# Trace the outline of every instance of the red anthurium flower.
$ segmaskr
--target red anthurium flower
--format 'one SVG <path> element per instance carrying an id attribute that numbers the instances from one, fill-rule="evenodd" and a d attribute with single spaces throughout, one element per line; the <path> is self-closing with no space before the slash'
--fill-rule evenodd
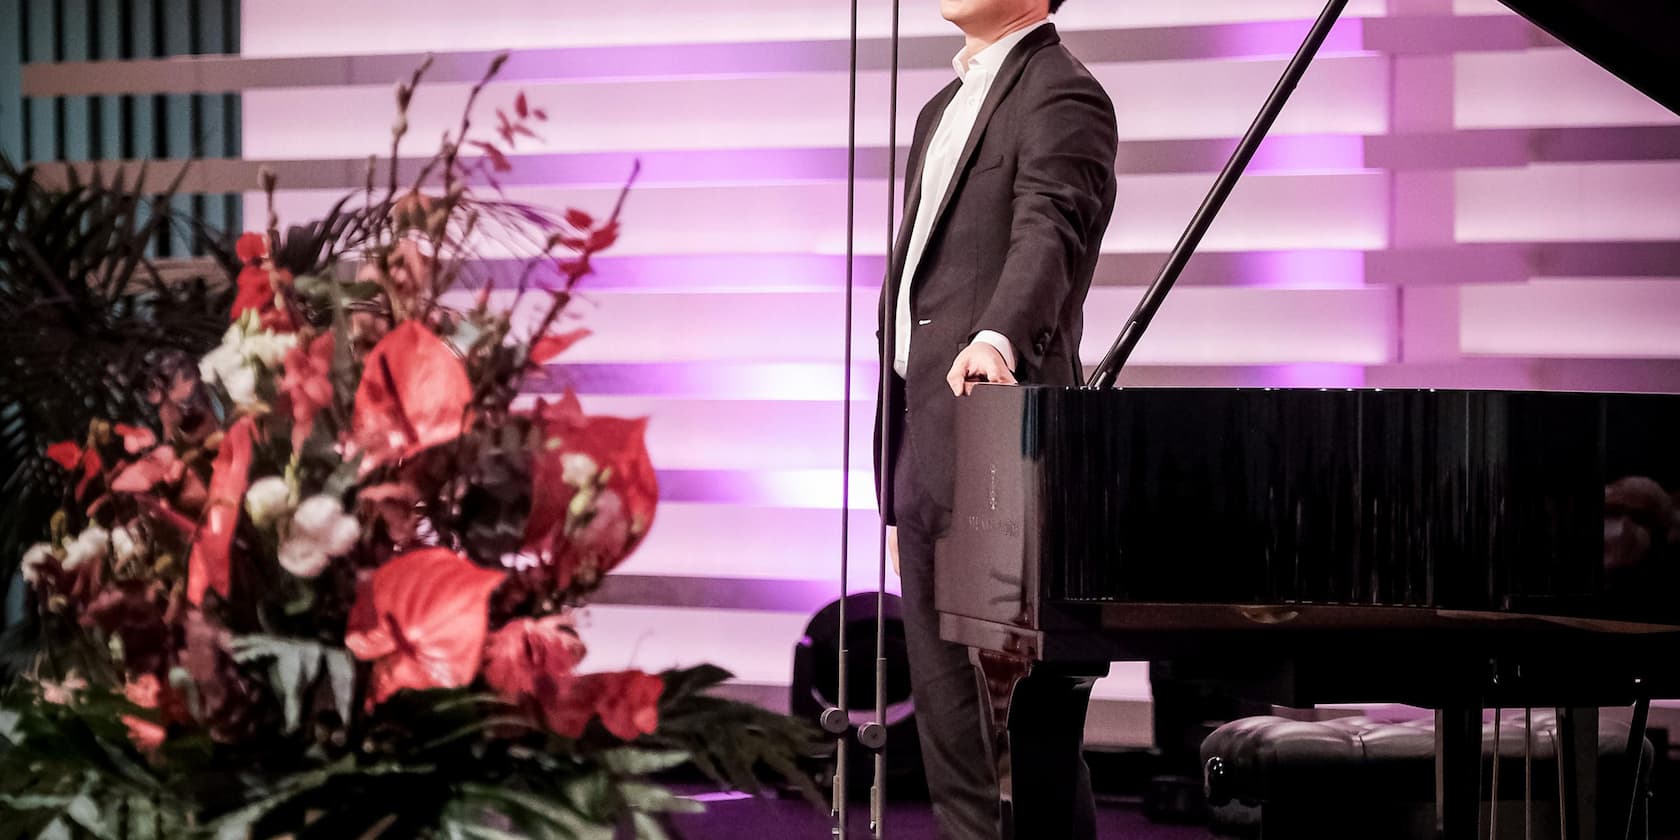
<path id="1" fill-rule="evenodd" d="M 81 447 L 73 441 L 63 441 L 49 446 L 46 451 L 46 456 L 68 471 L 73 470 L 81 463 L 83 455 Z"/>
<path id="2" fill-rule="evenodd" d="M 267 238 L 262 234 L 251 232 L 246 232 L 240 236 L 236 242 L 236 255 L 242 264 L 251 265 L 260 262 L 268 256 L 268 249 Z"/>
<path id="3" fill-rule="evenodd" d="M 275 288 L 276 283 L 287 285 L 291 284 L 292 276 L 288 271 L 271 269 L 263 266 L 249 266 L 241 270 L 236 280 L 238 290 L 230 312 L 230 320 L 237 321 L 248 309 L 259 314 L 259 325 L 265 329 L 281 332 L 294 330 L 294 324 L 288 310 L 276 302 L 280 300 Z"/>
<path id="4" fill-rule="evenodd" d="M 558 586 L 566 589 L 579 575 L 591 581 L 617 566 L 636 547 L 651 525 L 658 498 L 657 480 L 644 440 L 646 420 L 584 416 L 575 394 L 568 392 L 560 403 L 539 406 L 537 416 L 543 439 L 533 461 L 533 502 L 525 533 L 525 549 L 551 557 L 557 569 Z M 591 505 L 594 516 L 581 529 L 567 533 L 567 515 L 576 495 L 587 488 L 596 493 Z M 604 486 L 594 489 L 604 475 Z"/>
<path id="5" fill-rule="evenodd" d="M 291 274 L 284 270 L 274 270 L 268 259 L 269 251 L 266 236 L 254 233 L 245 233 L 236 242 L 236 254 L 244 266 L 236 279 L 237 293 L 230 311 L 230 320 L 238 320 L 247 310 L 256 311 L 264 328 L 275 330 L 289 330 L 293 328 L 290 316 L 284 307 L 276 306 L 275 281 L 290 283 Z"/>
<path id="6" fill-rule="evenodd" d="M 273 306 L 275 294 L 268 269 L 260 265 L 246 265 L 236 278 L 237 292 L 230 311 L 230 320 L 237 320 L 247 311 L 255 311 L 260 314 Z"/>
<path id="7" fill-rule="evenodd" d="M 531 362 L 535 364 L 543 364 L 551 360 L 579 341 L 589 336 L 592 332 L 587 329 L 578 329 L 566 333 L 552 334 L 541 337 L 533 343 L 529 356 Z"/>
<path id="8" fill-rule="evenodd" d="M 111 489 L 116 492 L 134 494 L 149 492 L 158 483 L 173 483 L 182 477 L 185 466 L 178 458 L 173 448 L 166 446 L 158 446 L 142 458 L 123 468 L 112 482 Z"/>
<path id="9" fill-rule="evenodd" d="M 347 631 L 346 645 L 357 658 L 374 662 L 369 705 L 382 702 L 399 690 L 463 686 L 474 680 L 483 659 L 489 597 L 505 578 L 507 573 L 479 567 L 458 554 L 443 548 L 426 548 L 399 555 L 377 570 L 359 594 Z"/>
<path id="10" fill-rule="evenodd" d="M 641 734 L 652 734 L 658 726 L 658 702 L 663 690 L 663 681 L 661 677 L 637 671 L 627 671 L 615 673 L 590 675 L 582 679 L 596 679 L 603 684 L 596 700 L 596 709 L 609 732 L 626 741 L 633 740 Z"/>
<path id="11" fill-rule="evenodd" d="M 293 421 L 292 443 L 294 451 L 299 451 L 312 432 L 315 418 L 320 409 L 330 404 L 333 398 L 333 389 L 330 376 L 334 346 L 334 335 L 327 333 L 316 337 L 306 346 L 295 346 L 288 351 L 283 361 L 284 372 L 279 387 L 289 402 Z"/>
<path id="12" fill-rule="evenodd" d="M 599 715 L 605 728 L 613 735 L 627 742 L 656 731 L 658 723 L 658 701 L 663 689 L 663 678 L 636 670 L 582 675 L 564 684 L 558 693 L 541 698 L 545 723 L 556 733 L 575 738 L 581 736 L 590 720 Z"/>
<path id="13" fill-rule="evenodd" d="M 485 649 L 484 674 L 486 681 L 499 695 L 512 702 L 532 702 L 541 697 L 557 695 L 563 682 L 571 679 L 586 650 L 569 617 L 556 615 L 536 619 L 524 618 L 513 621 L 491 635 Z"/>
<path id="14" fill-rule="evenodd" d="M 213 466 L 208 498 L 189 558 L 187 595 L 192 604 L 201 605 L 207 590 L 214 589 L 226 597 L 230 586 L 230 550 L 249 480 L 255 424 L 250 416 L 240 418 L 225 434 Z"/>
<path id="15" fill-rule="evenodd" d="M 149 428 L 131 426 L 119 423 L 114 425 L 114 430 L 123 440 L 126 453 L 137 454 L 155 445 L 157 441 L 155 434 Z"/>
<path id="16" fill-rule="evenodd" d="M 382 338 L 366 358 L 362 379 L 356 394 L 352 424 L 355 443 L 364 454 L 363 471 L 386 462 L 405 458 L 425 449 L 453 440 L 462 432 L 473 388 L 460 358 L 440 339 L 417 321 L 406 321 Z"/>

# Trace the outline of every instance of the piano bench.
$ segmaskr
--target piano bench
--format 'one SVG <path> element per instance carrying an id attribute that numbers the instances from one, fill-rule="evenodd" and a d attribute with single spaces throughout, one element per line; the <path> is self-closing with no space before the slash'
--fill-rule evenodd
<path id="1" fill-rule="evenodd" d="M 1397 723 L 1354 717 L 1309 723 L 1270 716 L 1240 719 L 1221 726 L 1202 743 L 1201 756 L 1215 836 L 1276 840 L 1280 838 L 1362 838 L 1368 840 L 1435 838 L 1435 726 L 1433 718 Z M 1601 718 L 1599 726 L 1599 837 L 1621 837 L 1631 790 L 1625 760 L 1628 724 Z M 1521 840 L 1524 835 L 1524 751 L 1523 712 L 1504 713 L 1500 734 L 1499 840 Z M 1554 756 L 1558 725 L 1552 712 L 1534 711 L 1533 768 L 1534 838 L 1558 838 L 1558 767 Z M 1490 714 L 1483 724 L 1482 825 L 1486 832 L 1494 728 Z M 1648 774 L 1655 755 L 1649 740 L 1645 741 L 1641 772 Z M 1643 802 L 1638 810 L 1633 837 L 1646 838 Z"/>

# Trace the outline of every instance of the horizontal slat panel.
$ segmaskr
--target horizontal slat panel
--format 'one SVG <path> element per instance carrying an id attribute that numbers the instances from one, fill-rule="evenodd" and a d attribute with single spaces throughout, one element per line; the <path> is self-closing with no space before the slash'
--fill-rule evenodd
<path id="1" fill-rule="evenodd" d="M 637 182 L 644 186 L 793 183 L 846 180 L 848 172 L 848 150 L 843 145 L 826 147 L 754 148 L 511 154 L 512 170 L 496 174 L 496 183 L 505 186 L 549 185 L 574 187 L 617 186 L 635 163 L 642 167 Z M 364 158 L 254 159 L 222 159 L 149 162 L 145 183 L 161 189 L 185 170 L 182 189 L 197 192 L 250 190 L 266 167 L 286 189 L 361 189 L 368 178 L 369 162 Z M 1265 140 L 1248 166 L 1247 173 L 1358 171 L 1366 166 L 1366 149 L 1373 139 L 1350 135 L 1280 135 Z M 1119 147 L 1115 168 L 1118 174 L 1211 173 L 1221 170 L 1236 146 L 1236 139 L 1127 141 Z M 1526 138 L 1513 133 L 1509 140 L 1475 149 L 1468 159 L 1480 165 L 1503 159 L 1527 163 Z M 883 146 L 857 149 L 857 171 L 867 177 L 884 175 L 889 159 Z M 1678 156 L 1661 136 L 1627 147 L 1628 154 Z M 430 158 L 407 157 L 398 166 L 399 183 L 412 183 Z M 140 161 L 107 160 L 100 165 L 106 170 L 138 170 Z M 390 170 L 382 162 L 373 168 L 375 184 L 387 183 Z M 893 161 L 897 172 L 904 172 L 909 151 L 901 146 Z M 64 181 L 66 164 L 50 164 L 55 183 Z M 1429 165 L 1439 168 L 1451 150 L 1442 148 Z M 89 163 L 73 167 L 79 174 L 94 171 Z M 476 175 L 470 182 L 483 185 L 489 181 Z M 1625 159 L 1614 157 L 1586 157 L 1590 159 Z"/>
<path id="2" fill-rule="evenodd" d="M 1680 263 L 1680 242 L 1609 242 L 1472 243 L 1434 248 L 1405 248 L 1370 253 L 1366 258 L 1366 281 L 1374 284 L 1445 285 L 1464 283 L 1495 283 L 1522 282 L 1539 277 L 1562 277 L 1669 276 Z"/>
<path id="3" fill-rule="evenodd" d="M 362 0 L 350 4 L 328 0 L 300 0 L 281 4 L 253 3 L 245 16 L 245 52 L 254 55 L 315 55 L 420 50 L 497 49 L 612 44 L 653 44 L 704 41 L 793 40 L 844 37 L 849 23 L 850 5 L 829 0 L 708 0 L 704 3 L 672 3 L 667 0 L 623 0 L 610 4 L 555 3 L 550 0 L 488 0 L 474 5 L 475 14 L 462 15 L 460 4 L 443 0 Z M 1071 4 L 1056 18 L 1059 26 L 1072 30 L 1172 26 L 1312 18 L 1322 6 L 1317 0 L 1199 0 L 1195 3 L 1156 4 L 1095 2 Z M 906 36 L 949 35 L 951 31 L 932 3 L 902 3 L 902 31 Z M 860 21 L 865 37 L 885 37 L 892 22 L 887 0 L 863 0 Z M 1352 0 L 1348 16 L 1382 15 L 1383 0 Z M 331 28 L 317 25 L 320 20 L 333 20 Z"/>
<path id="4" fill-rule="evenodd" d="M 1456 173 L 1456 238 L 1461 241 L 1544 241 L 1549 240 L 1674 241 L 1680 238 L 1680 163 L 1623 163 L 1619 164 L 1563 164 L 1531 167 L 1523 170 L 1470 170 Z"/>
<path id="5" fill-rule="evenodd" d="M 661 502 L 646 541 L 622 567 L 625 573 L 649 576 L 733 577 L 836 582 L 841 524 L 837 508 L 780 508 L 764 506 Z M 853 510 L 849 522 L 852 582 L 860 588 L 874 586 L 879 520 L 872 510 Z"/>
<path id="6" fill-rule="evenodd" d="M 1267 137 L 1245 171 L 1247 175 L 1340 172 L 1364 169 L 1425 170 L 1527 166 L 1534 163 L 1656 161 L 1680 160 L 1679 125 L 1544 129 L 1484 129 L 1443 133 L 1364 136 L 1334 134 L 1282 135 Z M 520 154 L 510 155 L 514 169 L 496 176 L 502 186 L 606 187 L 620 185 L 624 173 L 639 163 L 638 185 L 677 186 L 800 183 L 845 180 L 849 169 L 845 147 L 806 147 Z M 334 158 L 281 160 L 211 158 L 192 161 L 146 161 L 144 185 L 158 190 L 180 178 L 180 190 L 193 194 L 249 191 L 266 167 L 286 189 L 360 189 L 369 176 L 367 159 Z M 1117 151 L 1116 172 L 1122 175 L 1218 172 L 1236 146 L 1236 139 L 1126 140 Z M 132 178 L 141 174 L 141 161 L 106 160 L 97 164 L 46 162 L 38 167 L 46 183 L 65 184 L 72 169 L 85 179 L 96 171 L 121 172 Z M 886 172 L 888 157 L 882 146 L 857 149 L 857 171 L 868 176 Z M 429 159 L 403 158 L 398 168 L 399 183 L 412 183 Z M 904 172 L 908 153 L 902 146 L 894 159 L 895 172 Z M 386 183 L 389 170 L 382 164 L 374 166 L 374 183 Z"/>
<path id="7" fill-rule="evenodd" d="M 1539 163 L 1670 160 L 1680 157 L 1680 125 L 1532 129 L 1520 128 L 1463 130 L 1455 132 L 1400 134 L 1366 138 L 1364 160 L 1366 166 L 1395 170 L 1418 170 L 1475 167 L 1511 167 Z"/>
<path id="8" fill-rule="evenodd" d="M 554 118 L 540 142 L 521 143 L 529 151 L 563 152 L 616 150 L 843 146 L 846 140 L 848 81 L 844 72 L 783 76 L 559 85 L 523 84 L 532 103 L 546 108 Z M 1284 66 L 1280 60 L 1155 62 L 1093 65 L 1091 69 L 1116 100 L 1121 139 L 1138 140 L 1239 137 Z M 369 116 L 392 114 L 392 95 L 389 86 L 250 91 L 246 94 L 245 155 L 252 158 L 354 158 L 389 152 L 389 121 Z M 1379 56 L 1327 57 L 1316 63 L 1274 128 L 1277 134 L 1321 133 L 1374 134 L 1386 130 L 1386 62 Z M 444 131 L 455 129 L 470 86 L 451 83 L 422 86 L 410 108 L 411 151 L 428 148 Z M 887 75 L 866 72 L 860 82 L 859 142 L 884 147 L 887 139 Z M 951 80 L 951 68 L 905 71 L 901 83 L 900 139 L 907 141 L 920 104 Z M 486 105 L 506 104 L 513 99 L 514 84 L 497 84 L 484 95 Z"/>
<path id="9" fill-rule="evenodd" d="M 846 185 L 816 183 L 693 188 L 653 187 L 636 189 L 625 204 L 623 233 L 612 251 L 615 255 L 750 253 L 844 253 L 846 238 Z M 1256 176 L 1243 180 L 1204 241 L 1204 251 L 1283 249 L 1370 249 L 1386 245 L 1387 179 L 1378 173 Z M 1116 211 L 1103 244 L 1104 252 L 1163 253 L 1171 247 L 1211 182 L 1205 174 L 1121 177 Z M 885 184 L 877 180 L 859 183 L 858 247 L 862 253 L 885 253 Z M 552 207 L 576 207 L 599 212 L 613 207 L 617 190 L 508 188 L 509 198 Z M 275 202 L 282 222 L 321 217 L 342 194 L 337 191 L 282 191 Z M 250 194 L 245 208 L 249 218 L 265 218 L 263 196 Z M 486 244 L 487 255 L 497 255 L 493 244 Z"/>
<path id="10" fill-rule="evenodd" d="M 1392 360 L 1396 297 L 1392 289 L 1274 289 L 1193 287 L 1179 290 L 1171 297 L 1135 355 L 1142 364 L 1273 364 L 1284 362 L 1375 364 Z M 597 333 L 568 351 L 570 362 L 652 362 L 674 359 L 696 362 L 787 362 L 838 361 L 842 350 L 844 298 L 836 293 L 748 294 L 672 294 L 596 293 L 574 316 Z M 1093 288 L 1085 304 L 1085 330 L 1090 339 L 1081 350 L 1086 362 L 1096 362 L 1142 296 L 1139 287 Z M 860 294 L 854 297 L 853 351 L 863 358 L 874 358 L 876 295 Z M 542 300 L 528 297 L 523 317 L 533 321 L 541 317 Z"/>
<path id="11" fill-rule="evenodd" d="M 1462 128 L 1658 124 L 1671 125 L 1680 123 L 1680 118 L 1581 54 L 1566 48 L 1510 53 L 1463 54 L 1455 57 L 1455 124 Z"/>
<path id="12" fill-rule="evenodd" d="M 837 392 L 830 401 L 742 400 L 697 400 L 618 396 L 588 396 L 583 408 L 593 414 L 651 418 L 646 439 L 655 464 L 663 468 L 838 468 L 841 463 L 843 409 Z M 869 466 L 874 399 L 855 400 L 852 409 L 852 458 L 859 466 Z M 753 435 L 742 435 L 742 429 L 754 429 Z M 516 403 L 529 402 L 530 396 Z"/>
<path id="13" fill-rule="evenodd" d="M 408 75 L 427 58 L 425 53 L 265 58 L 245 56 L 115 62 L 70 61 L 32 66 L 23 80 L 32 95 L 65 95 L 101 93 L 216 92 L 270 88 L 335 87 L 377 85 Z M 850 42 L 833 39 L 527 49 L 511 54 L 497 75 L 502 82 L 608 81 L 780 75 L 846 71 L 851 66 Z M 1069 31 L 1064 39 L 1087 64 L 1123 62 L 1274 57 L 1292 55 L 1308 25 L 1303 21 L 1264 21 L 1247 23 L 1153 28 Z M 949 33 L 904 39 L 899 43 L 898 66 L 905 70 L 948 69 L 954 48 Z M 478 82 L 500 51 L 435 53 L 427 78 L 433 82 Z M 1362 51 L 1365 26 L 1384 27 L 1386 20 L 1368 24 L 1352 19 L 1332 32 L 1321 49 L 1322 56 Z M 884 39 L 861 40 L 857 56 L 861 69 L 880 71 L 892 67 L 892 43 Z M 1465 26 L 1459 32 L 1473 44 L 1492 48 L 1508 38 L 1487 30 L 1509 30 L 1508 20 L 1493 18 L 1490 26 Z M 1442 17 L 1435 25 L 1443 29 L 1461 23 Z"/>
<path id="14" fill-rule="evenodd" d="M 1483 355 L 1531 357 L 1665 358 L 1680 359 L 1680 276 L 1669 280 L 1552 280 L 1508 286 L 1467 286 L 1462 289 L 1461 341 L 1464 352 Z"/>
<path id="15" fill-rule="evenodd" d="M 842 472 L 837 469 L 804 468 L 760 469 L 742 470 L 658 470 L 660 497 L 671 501 L 790 508 L 839 509 L 842 497 Z M 876 505 L 872 468 L 866 463 L 861 466 L 854 464 L 846 497 L 852 509 L 874 509 Z"/>
<path id="16" fill-rule="evenodd" d="M 1377 364 L 1395 360 L 1398 299 L 1390 288 L 1339 290 L 1181 289 L 1167 300 L 1152 327 L 1139 344 L 1133 358 L 1143 364 L 1205 365 L 1306 363 Z M 1113 337 L 1118 334 L 1142 293 L 1139 289 L 1095 290 L 1085 306 L 1086 336 L 1080 354 L 1088 364 L 1099 361 Z"/>

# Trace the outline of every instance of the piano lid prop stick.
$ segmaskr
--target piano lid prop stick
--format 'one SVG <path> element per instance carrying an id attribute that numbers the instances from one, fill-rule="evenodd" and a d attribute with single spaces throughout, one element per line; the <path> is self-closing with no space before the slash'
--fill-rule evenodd
<path id="1" fill-rule="evenodd" d="M 849 574 L 849 499 L 853 308 L 855 285 L 854 266 L 856 213 L 859 16 L 859 0 L 852 0 L 850 7 L 847 172 L 846 273 L 843 347 L 844 365 L 842 409 L 842 448 L 838 622 L 836 642 L 837 652 L 837 706 L 824 710 L 820 721 L 822 728 L 835 739 L 835 772 L 831 792 L 831 836 L 837 840 L 845 840 L 848 830 L 848 743 L 851 733 L 849 702 L 847 628 L 847 602 Z"/>
<path id="2" fill-rule="evenodd" d="M 1125 364 L 1240 178 L 1257 150 L 1347 4 L 1347 0 L 1329 0 L 1229 160 L 1168 258 L 1156 280 L 1150 286 L 1088 382 L 1088 387 L 1096 389 L 1112 388 Z"/>

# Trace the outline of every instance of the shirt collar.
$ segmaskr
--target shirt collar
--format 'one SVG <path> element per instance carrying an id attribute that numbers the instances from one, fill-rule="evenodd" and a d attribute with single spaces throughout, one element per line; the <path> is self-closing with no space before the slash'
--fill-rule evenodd
<path id="1" fill-rule="evenodd" d="M 974 55 L 964 64 L 962 50 L 953 58 L 952 65 L 959 78 L 966 81 L 970 71 L 977 70 L 987 74 L 995 74 L 1012 51 L 1026 36 L 1035 30 L 1050 23 L 1050 19 L 1046 18 L 1035 23 L 1027 25 L 1003 37 Z"/>

